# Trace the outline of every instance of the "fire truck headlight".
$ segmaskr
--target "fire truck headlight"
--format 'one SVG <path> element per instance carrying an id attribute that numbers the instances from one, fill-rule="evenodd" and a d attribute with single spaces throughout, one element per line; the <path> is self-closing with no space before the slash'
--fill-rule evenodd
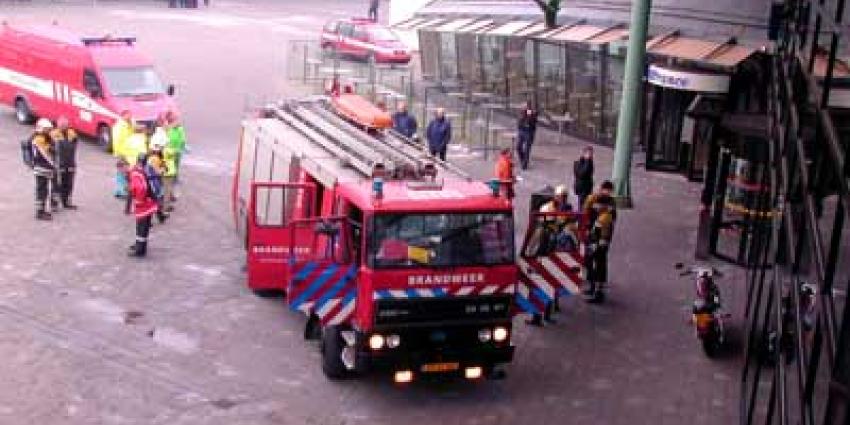
<path id="1" fill-rule="evenodd" d="M 484 343 L 488 342 L 492 339 L 493 335 L 492 331 L 488 328 L 483 329 L 479 330 L 478 335 L 479 341 Z"/>
<path id="2" fill-rule="evenodd" d="M 499 326 L 494 329 L 493 334 L 493 340 L 496 342 L 503 342 L 507 340 L 509 333 L 506 327 Z"/>
<path id="3" fill-rule="evenodd" d="M 386 337 L 386 343 L 387 347 L 392 349 L 397 348 L 400 344 L 401 340 L 400 336 L 396 334 L 393 334 Z"/>
<path id="4" fill-rule="evenodd" d="M 382 335 L 378 334 L 373 334 L 369 339 L 369 347 L 373 350 L 379 350 L 383 348 L 385 343 L 385 339 Z"/>

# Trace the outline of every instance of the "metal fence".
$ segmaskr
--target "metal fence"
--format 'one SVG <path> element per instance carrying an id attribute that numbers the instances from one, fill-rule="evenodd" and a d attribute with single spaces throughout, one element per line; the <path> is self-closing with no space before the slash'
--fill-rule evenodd
<path id="1" fill-rule="evenodd" d="M 515 122 L 504 113 L 505 105 L 504 99 L 495 99 L 466 91 L 447 82 L 421 81 L 419 58 L 416 54 L 408 65 L 388 65 L 344 57 L 331 48 L 324 48 L 315 40 L 299 40 L 289 42 L 286 53 L 286 77 L 292 85 L 298 86 L 306 94 L 321 94 L 327 92 L 336 77 L 342 84 L 376 104 L 385 106 L 389 111 L 395 111 L 402 102 L 406 102 L 410 111 L 418 120 L 420 137 L 424 134 L 425 127 L 438 108 L 444 109 L 447 117 L 453 124 L 453 142 L 461 145 L 474 152 L 489 156 L 492 151 L 512 146 L 515 135 Z"/>

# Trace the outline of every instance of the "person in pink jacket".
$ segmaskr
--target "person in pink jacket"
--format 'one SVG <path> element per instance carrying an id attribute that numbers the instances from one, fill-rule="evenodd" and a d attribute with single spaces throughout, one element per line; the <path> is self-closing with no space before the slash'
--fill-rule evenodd
<path id="1" fill-rule="evenodd" d="M 140 154 L 135 165 L 128 171 L 128 185 L 129 191 L 128 204 L 126 212 L 130 214 L 130 205 L 136 221 L 136 234 L 135 243 L 129 248 L 128 255 L 134 257 L 144 257 L 146 254 L 148 237 L 152 221 L 152 217 L 158 210 L 158 205 L 154 195 L 144 171 L 144 166 L 147 160 L 147 154 Z"/>

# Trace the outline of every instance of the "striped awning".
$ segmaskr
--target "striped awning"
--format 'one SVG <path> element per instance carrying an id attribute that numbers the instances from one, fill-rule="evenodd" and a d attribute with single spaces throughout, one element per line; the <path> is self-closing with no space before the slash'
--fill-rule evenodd
<path id="1" fill-rule="evenodd" d="M 682 37 L 674 33 L 654 38 L 647 43 L 647 53 L 654 55 L 686 60 L 723 67 L 733 67 L 748 58 L 758 50 L 755 48 L 736 44 L 732 39 L 723 42 Z"/>
<path id="2" fill-rule="evenodd" d="M 494 28 L 487 31 L 486 34 L 491 35 L 498 35 L 505 36 L 514 35 L 521 30 L 530 26 L 534 23 L 530 21 L 514 21 L 506 23 Z"/>

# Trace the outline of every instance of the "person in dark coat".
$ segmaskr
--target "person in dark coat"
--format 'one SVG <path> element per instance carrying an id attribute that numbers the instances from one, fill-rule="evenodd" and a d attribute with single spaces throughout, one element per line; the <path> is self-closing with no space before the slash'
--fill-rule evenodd
<path id="1" fill-rule="evenodd" d="M 380 0 L 370 0 L 370 5 L 368 11 L 368 18 L 374 22 L 377 22 L 378 18 L 378 11 L 380 3 Z"/>
<path id="2" fill-rule="evenodd" d="M 393 114 L 392 119 L 394 130 L 408 138 L 413 138 L 418 128 L 418 124 L 415 118 L 408 112 L 406 103 L 403 102 L 399 104 L 397 112 Z"/>
<path id="3" fill-rule="evenodd" d="M 582 155 L 578 160 L 574 162 L 574 190 L 578 198 L 578 205 L 583 206 L 587 197 L 589 196 L 593 189 L 594 182 L 593 181 L 594 168 L 593 159 L 593 147 L 587 146 L 582 150 Z"/>
<path id="4" fill-rule="evenodd" d="M 429 124 L 426 131 L 426 136 L 430 153 L 444 161 L 446 160 L 446 154 L 448 145 L 451 139 L 451 124 L 445 117 L 445 112 L 443 108 L 438 108 L 435 113 L 435 117 Z"/>
<path id="5" fill-rule="evenodd" d="M 526 106 L 522 111 L 518 120 L 518 138 L 517 151 L 519 156 L 522 169 L 527 169 L 530 158 L 531 148 L 535 137 L 538 115 L 531 102 L 527 102 Z"/>

